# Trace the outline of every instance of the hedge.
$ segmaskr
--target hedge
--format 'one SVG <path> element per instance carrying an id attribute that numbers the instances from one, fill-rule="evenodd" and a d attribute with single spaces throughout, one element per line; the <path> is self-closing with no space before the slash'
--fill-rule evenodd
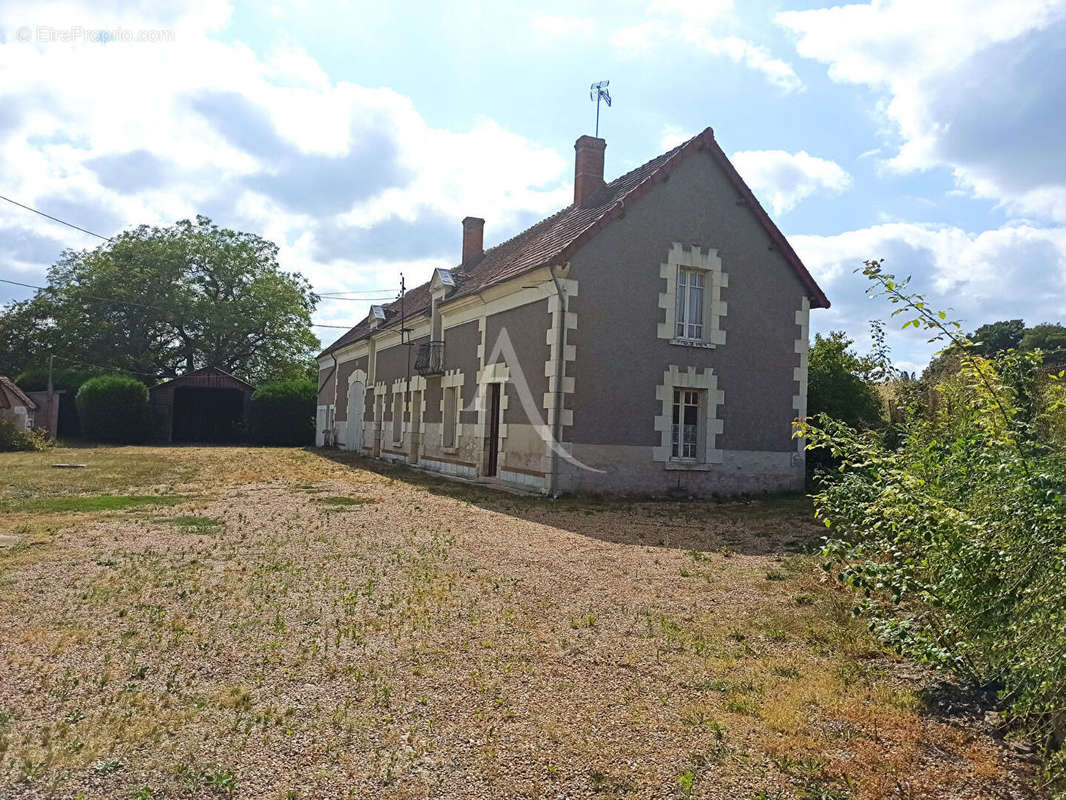
<path id="1" fill-rule="evenodd" d="M 148 437 L 150 422 L 148 391 L 144 384 L 131 377 L 119 375 L 104 375 L 86 381 L 77 392 L 76 401 L 83 435 L 89 439 L 98 441 L 128 443 L 141 443 Z"/>
<path id="2" fill-rule="evenodd" d="M 313 380 L 302 378 L 294 378 L 260 386 L 252 395 L 249 413 L 249 431 L 252 441 L 262 444 L 303 446 L 313 444 L 315 433 L 315 413 L 317 386 Z"/>

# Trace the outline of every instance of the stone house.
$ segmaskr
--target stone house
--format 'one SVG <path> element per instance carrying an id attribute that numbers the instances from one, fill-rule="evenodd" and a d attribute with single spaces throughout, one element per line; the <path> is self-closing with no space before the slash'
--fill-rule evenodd
<path id="1" fill-rule="evenodd" d="M 29 430 L 34 428 L 37 404 L 15 384 L 12 380 L 5 376 L 0 376 L 0 418 L 12 423 L 21 430 Z"/>
<path id="2" fill-rule="evenodd" d="M 576 142 L 574 203 L 501 244 L 483 251 L 484 219 L 464 218 L 461 264 L 441 269 L 399 301 L 378 307 L 320 354 L 316 442 L 447 474 L 531 488 L 544 493 L 583 492 L 729 494 L 802 488 L 804 476 L 804 444 L 792 438 L 792 421 L 806 412 L 809 310 L 830 306 L 827 298 L 726 157 L 710 129 L 609 183 L 604 181 L 605 140 L 582 135 Z"/>

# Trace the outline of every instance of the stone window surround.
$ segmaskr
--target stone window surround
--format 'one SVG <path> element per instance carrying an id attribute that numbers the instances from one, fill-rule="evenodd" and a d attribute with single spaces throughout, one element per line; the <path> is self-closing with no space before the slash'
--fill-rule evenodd
<path id="1" fill-rule="evenodd" d="M 664 463 L 666 469 L 691 470 L 709 470 L 713 464 L 723 463 L 723 452 L 716 447 L 717 436 L 723 432 L 723 421 L 717 417 L 718 407 L 724 404 L 724 392 L 718 388 L 717 377 L 709 367 L 699 371 L 690 366 L 685 371 L 672 363 L 663 375 L 663 383 L 656 387 L 656 397 L 660 404 L 661 413 L 654 419 L 654 429 L 660 433 L 660 446 L 653 448 L 652 460 Z M 690 389 L 701 390 L 700 427 L 702 448 L 698 446 L 699 457 L 695 461 L 672 458 L 672 425 L 673 393 L 675 389 Z"/>
<path id="2" fill-rule="evenodd" d="M 462 433 L 461 413 L 462 407 L 462 389 L 464 385 L 464 373 L 460 370 L 447 370 L 440 380 L 442 389 L 440 402 L 441 422 L 441 451 L 447 454 L 458 454 Z M 446 405 L 445 398 L 447 389 L 455 389 L 456 393 L 455 412 L 455 433 L 454 446 L 445 446 L 444 439 L 446 426 L 444 421 Z"/>
<path id="3" fill-rule="evenodd" d="M 559 283 L 567 300 L 565 313 L 562 313 L 563 305 L 557 292 L 547 296 L 550 321 L 544 340 L 549 349 L 549 355 L 544 367 L 548 384 L 543 399 L 546 429 L 545 434 L 546 450 L 544 458 L 543 472 L 548 475 L 552 469 L 551 436 L 556 427 L 556 414 L 558 414 L 558 447 L 565 452 L 571 452 L 571 444 L 566 441 L 565 428 L 573 426 L 573 409 L 566 408 L 567 396 L 573 396 L 575 389 L 575 376 L 566 374 L 566 365 L 576 361 L 576 345 L 569 343 L 570 332 L 578 329 L 578 314 L 570 310 L 569 299 L 579 296 L 579 284 L 577 280 L 569 277 L 559 277 Z M 562 341 L 562 352 L 560 352 L 559 326 L 564 327 Z M 557 400 L 561 402 L 562 408 L 556 409 Z M 560 376 L 560 361 L 563 362 Z M 564 274 L 568 272 L 568 264 Z"/>
<path id="4" fill-rule="evenodd" d="M 705 254 L 699 244 L 687 248 L 678 242 L 673 242 L 665 262 L 660 264 L 660 277 L 666 281 L 666 291 L 659 294 L 659 307 L 665 311 L 665 321 L 658 324 L 657 337 L 676 345 L 709 348 L 726 344 L 726 333 L 720 324 L 727 312 L 727 303 L 721 299 L 721 290 L 728 287 L 728 274 L 724 272 L 717 250 L 709 249 Z M 676 337 L 676 305 L 679 269 L 701 270 L 706 273 L 704 289 L 704 336 L 699 340 Z"/>

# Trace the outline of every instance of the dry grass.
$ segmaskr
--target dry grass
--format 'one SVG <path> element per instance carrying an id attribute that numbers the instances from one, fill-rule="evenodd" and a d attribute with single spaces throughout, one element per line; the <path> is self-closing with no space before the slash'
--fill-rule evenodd
<path id="1" fill-rule="evenodd" d="M 978 727 L 923 716 L 916 683 L 851 619 L 848 596 L 825 583 L 813 559 L 802 554 L 820 534 L 798 498 L 722 504 L 559 502 L 500 495 L 399 470 L 367 470 L 364 462 L 294 450 L 223 448 L 129 448 L 0 456 L 7 500 L 42 502 L 55 494 L 183 495 L 188 502 L 166 509 L 139 506 L 79 513 L 4 513 L 0 533 L 20 537 L 0 555 L 0 797 L 188 798 L 449 797 L 963 798 L 1028 796 L 1029 768 Z M 47 464 L 75 459 L 91 468 L 54 475 Z"/>

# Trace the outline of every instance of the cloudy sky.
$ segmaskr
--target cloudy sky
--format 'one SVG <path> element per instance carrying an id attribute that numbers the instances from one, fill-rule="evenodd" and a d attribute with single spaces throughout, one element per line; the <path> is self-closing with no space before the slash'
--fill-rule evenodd
<path id="1" fill-rule="evenodd" d="M 283 267 L 305 273 L 319 291 L 391 295 L 403 271 L 411 285 L 458 260 L 461 217 L 484 216 L 489 246 L 567 204 L 572 193 L 573 140 L 593 127 L 589 82 L 609 78 L 616 105 L 602 114 L 609 177 L 623 173 L 708 125 L 833 301 L 833 309 L 812 315 L 814 330 L 846 329 L 864 343 L 866 322 L 889 312 L 864 296 L 864 281 L 852 271 L 864 258 L 878 257 L 971 327 L 993 320 L 1063 321 L 1066 303 L 1066 0 L 896 0 L 828 7 L 816 0 L 779 3 L 679 0 L 404 3 L 340 1 L 333 10 L 298 0 L 277 3 L 5 2 L 0 7 L 0 193 L 107 236 L 138 223 L 164 224 L 202 212 L 222 225 L 257 232 L 279 243 Z M 95 239 L 0 202 L 0 277 L 36 283 L 64 248 L 95 247 Z M 892 336 L 896 359 L 909 368 L 922 365 L 932 349 L 914 332 Z M 319 308 L 318 323 L 349 324 L 365 314 L 365 302 L 328 301 Z M 0 284 L 0 302 L 28 292 Z"/>

